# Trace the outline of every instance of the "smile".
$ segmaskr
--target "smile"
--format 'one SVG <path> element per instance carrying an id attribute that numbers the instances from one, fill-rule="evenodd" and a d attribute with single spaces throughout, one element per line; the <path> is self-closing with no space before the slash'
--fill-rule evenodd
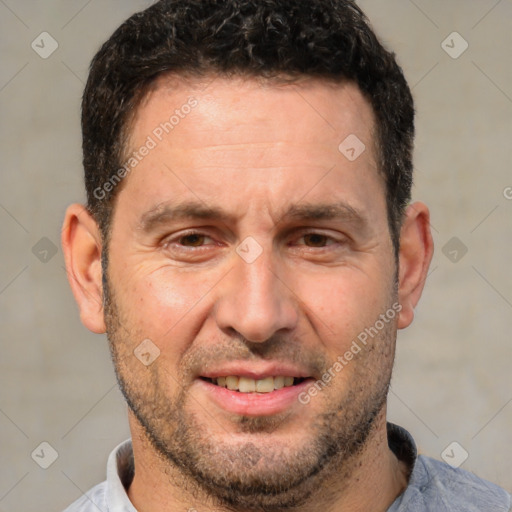
<path id="1" fill-rule="evenodd" d="M 304 378 L 293 377 L 289 376 L 270 376 L 260 379 L 253 379 L 248 377 L 231 375 L 230 376 L 211 378 L 205 378 L 203 379 L 217 386 L 233 391 L 237 391 L 243 393 L 269 393 L 282 388 L 293 386 L 302 382 Z"/>
<path id="2" fill-rule="evenodd" d="M 213 376 L 209 377 L 201 376 L 195 381 L 201 394 L 205 394 L 215 406 L 228 413 L 247 416 L 266 416 L 299 410 L 304 411 L 298 399 L 299 395 L 309 387 L 314 380 L 309 377 L 297 377 L 277 375 L 275 376 L 263 375 L 252 378 L 242 375 L 238 376 L 229 374 L 225 376 Z"/>

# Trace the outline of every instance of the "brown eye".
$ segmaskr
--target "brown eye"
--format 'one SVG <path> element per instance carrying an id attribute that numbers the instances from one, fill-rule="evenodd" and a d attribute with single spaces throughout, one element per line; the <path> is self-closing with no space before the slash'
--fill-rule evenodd
<path id="1" fill-rule="evenodd" d="M 205 238 L 207 236 L 199 233 L 192 233 L 194 234 L 190 234 L 180 237 L 178 240 L 181 245 L 188 246 L 197 247 L 201 246 Z M 188 240 L 191 244 L 183 243 L 184 240 Z"/>
<path id="2" fill-rule="evenodd" d="M 311 233 L 309 234 L 302 235 L 305 241 L 309 241 L 313 246 L 314 247 L 325 247 L 327 241 L 331 238 L 321 234 L 315 233 Z"/>
<path id="3" fill-rule="evenodd" d="M 212 238 L 204 233 L 192 231 L 193 232 L 186 232 L 178 235 L 165 241 L 164 245 L 168 250 L 186 253 L 191 253 L 202 250 L 207 250 L 210 246 L 215 245 Z"/>
<path id="4" fill-rule="evenodd" d="M 337 246 L 343 245 L 344 239 L 339 240 L 326 234 L 320 232 L 302 231 L 299 237 L 294 239 L 296 240 L 295 245 L 302 246 L 306 248 L 311 250 L 318 249 L 333 249 Z"/>

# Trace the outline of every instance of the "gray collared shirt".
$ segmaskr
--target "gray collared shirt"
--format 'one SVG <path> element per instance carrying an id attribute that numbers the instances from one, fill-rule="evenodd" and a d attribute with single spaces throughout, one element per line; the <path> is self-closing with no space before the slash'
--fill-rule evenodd
<path id="1" fill-rule="evenodd" d="M 388 441 L 390 447 L 399 459 L 404 461 L 411 469 L 408 487 L 392 504 L 387 512 L 510 512 L 512 504 L 511 495 L 500 487 L 460 468 L 455 468 L 443 462 L 418 454 L 414 440 L 407 430 L 388 422 Z M 110 454 L 107 464 L 107 480 L 94 487 L 66 509 L 65 512 L 137 512 L 131 503 L 126 492 L 133 478 L 134 472 L 133 456 L 131 440 L 128 439 L 116 447 Z"/>

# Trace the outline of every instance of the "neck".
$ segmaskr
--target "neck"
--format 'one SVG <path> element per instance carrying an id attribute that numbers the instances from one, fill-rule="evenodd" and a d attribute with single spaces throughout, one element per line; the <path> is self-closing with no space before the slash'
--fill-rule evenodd
<path id="1" fill-rule="evenodd" d="M 346 512 L 361 512 L 369 510 L 377 512 L 385 512 L 397 497 L 407 486 L 407 468 L 404 462 L 398 460 L 388 446 L 385 408 L 383 408 L 363 449 L 351 462 L 351 471 L 347 473 L 348 477 L 340 481 L 340 472 L 333 467 L 325 468 L 320 477 L 318 490 L 303 507 L 294 508 L 292 512 L 332 512 L 342 510 Z M 135 475 L 128 492 L 128 497 L 139 512 L 172 512 L 176 510 L 222 512 L 234 512 L 234 508 L 222 507 L 210 496 L 155 451 L 140 425 L 130 412 L 129 415 L 135 465 Z M 249 512 L 238 508 L 235 512 Z"/>

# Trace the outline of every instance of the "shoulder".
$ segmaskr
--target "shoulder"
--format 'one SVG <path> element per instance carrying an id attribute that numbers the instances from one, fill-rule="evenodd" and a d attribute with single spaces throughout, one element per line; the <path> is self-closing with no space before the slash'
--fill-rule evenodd
<path id="1" fill-rule="evenodd" d="M 511 495 L 502 488 L 495 484 L 478 477 L 472 473 L 460 468 L 455 468 L 446 463 L 421 455 L 417 458 L 410 483 L 410 491 L 406 510 L 430 510 L 438 512 L 444 511 L 457 512 L 509 512 L 511 505 Z"/>
<path id="2" fill-rule="evenodd" d="M 63 512 L 90 512 L 107 511 L 106 496 L 106 490 L 107 482 L 105 481 L 90 489 L 87 493 L 67 507 Z"/>

